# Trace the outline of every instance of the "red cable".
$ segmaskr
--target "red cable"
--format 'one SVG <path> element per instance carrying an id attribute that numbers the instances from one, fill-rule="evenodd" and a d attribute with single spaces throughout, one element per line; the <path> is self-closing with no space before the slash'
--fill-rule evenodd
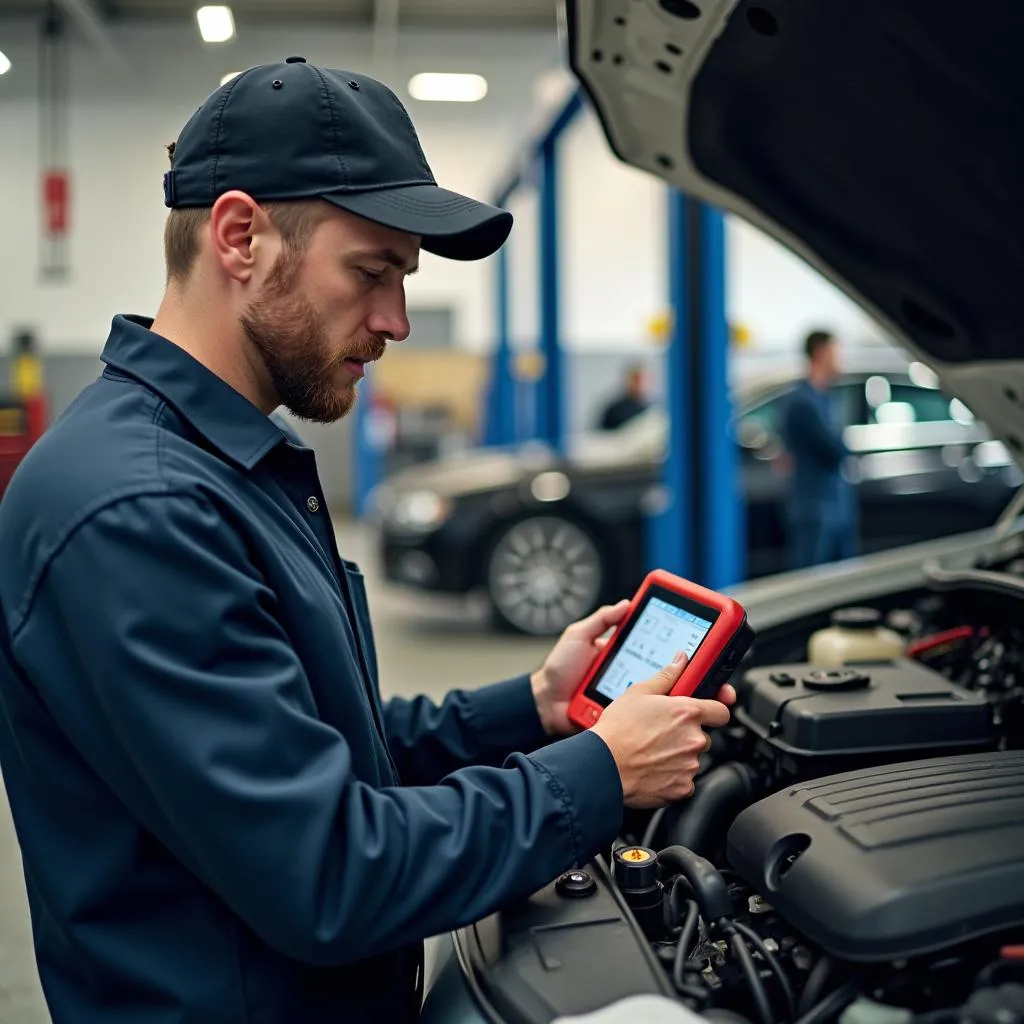
<path id="1" fill-rule="evenodd" d="M 975 632 L 974 628 L 970 626 L 962 626 L 919 640 L 909 646 L 907 652 L 908 657 L 913 658 L 932 652 L 941 647 L 972 638 Z"/>

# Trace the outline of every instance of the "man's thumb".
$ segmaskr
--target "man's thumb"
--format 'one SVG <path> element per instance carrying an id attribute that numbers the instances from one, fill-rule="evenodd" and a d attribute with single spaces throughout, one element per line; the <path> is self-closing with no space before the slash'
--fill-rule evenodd
<path id="1" fill-rule="evenodd" d="M 668 695 L 676 683 L 688 660 L 684 652 L 680 651 L 675 656 L 672 662 L 662 668 L 650 678 L 634 686 L 633 689 L 640 688 L 645 692 Z"/>

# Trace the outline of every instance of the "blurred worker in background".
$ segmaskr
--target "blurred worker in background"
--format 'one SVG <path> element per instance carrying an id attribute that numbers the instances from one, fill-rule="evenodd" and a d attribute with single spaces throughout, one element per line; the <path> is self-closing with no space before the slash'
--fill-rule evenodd
<path id="1" fill-rule="evenodd" d="M 590 730 L 578 732 L 567 717 L 569 700 L 628 603 L 603 608 L 566 631 L 537 670 L 432 703 L 424 698 L 382 700 L 363 576 L 339 551 L 312 451 L 271 416 L 282 404 L 301 419 L 331 424 L 350 410 L 366 367 L 409 334 L 404 284 L 423 251 L 473 261 L 497 252 L 512 227 L 509 214 L 437 187 L 404 107 L 390 90 L 367 76 L 315 67 L 295 57 L 247 70 L 220 88 L 193 114 L 173 147 L 165 184 L 167 288 L 156 317 L 116 315 L 103 354 L 104 370 L 27 455 L 0 505 L 0 763 L 24 860 L 40 977 L 54 1024 L 259 1021 L 268 1024 L 413 1021 L 421 1004 L 423 939 L 480 919 L 609 848 L 621 828 L 623 806 L 654 808 L 688 797 L 712 728 L 728 723 L 731 687 L 711 701 L 667 696 L 685 662 L 679 658 L 614 701 Z"/>
<path id="2" fill-rule="evenodd" d="M 805 338 L 804 348 L 807 364 L 806 377 L 795 389 L 786 404 L 781 423 L 780 435 L 791 462 L 784 510 L 789 542 L 791 567 L 795 569 L 831 562 L 855 556 L 857 552 L 857 521 L 853 489 L 842 473 L 843 462 L 849 456 L 833 406 L 831 389 L 840 372 L 838 342 L 830 331 L 814 330 Z"/>
<path id="3" fill-rule="evenodd" d="M 605 407 L 599 418 L 599 430 L 615 430 L 647 410 L 649 406 L 646 389 L 646 378 L 643 366 L 632 363 L 627 369 L 624 377 L 622 393 Z"/>

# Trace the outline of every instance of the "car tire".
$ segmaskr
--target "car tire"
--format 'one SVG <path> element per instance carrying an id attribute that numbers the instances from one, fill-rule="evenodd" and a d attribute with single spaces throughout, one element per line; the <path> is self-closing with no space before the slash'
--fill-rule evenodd
<path id="1" fill-rule="evenodd" d="M 587 615 L 600 605 L 607 575 L 602 549 L 592 534 L 577 522 L 557 515 L 544 515 L 520 519 L 504 528 L 489 549 L 484 572 L 486 587 L 497 624 L 518 633 L 539 636 L 557 636 L 568 625 Z"/>

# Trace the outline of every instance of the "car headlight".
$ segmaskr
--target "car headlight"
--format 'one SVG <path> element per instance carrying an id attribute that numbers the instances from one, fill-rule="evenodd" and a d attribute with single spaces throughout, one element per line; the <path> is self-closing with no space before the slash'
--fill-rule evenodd
<path id="1" fill-rule="evenodd" d="M 395 501 L 390 514 L 391 521 L 401 528 L 417 531 L 428 531 L 441 525 L 447 518 L 450 512 L 450 502 L 431 491 L 421 490 L 401 495 Z"/>

